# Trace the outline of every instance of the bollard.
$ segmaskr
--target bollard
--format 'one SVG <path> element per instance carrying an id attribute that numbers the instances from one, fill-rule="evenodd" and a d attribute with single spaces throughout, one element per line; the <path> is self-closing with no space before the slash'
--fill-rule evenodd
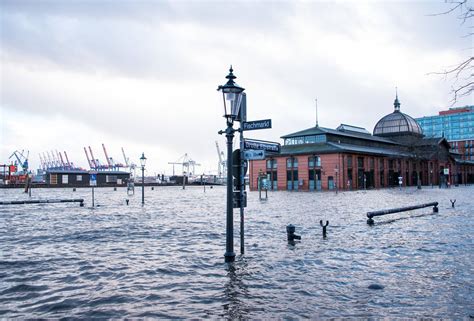
<path id="1" fill-rule="evenodd" d="M 436 204 L 433 208 L 433 213 L 438 213 L 439 211 L 438 207 L 437 206 Z"/>
<path id="2" fill-rule="evenodd" d="M 129 199 L 124 200 L 126 201 L 126 205 L 129 205 Z"/>
<path id="3" fill-rule="evenodd" d="M 80 207 L 84 207 L 84 202 L 82 200 L 80 203 Z"/>
<path id="4" fill-rule="evenodd" d="M 154 190 L 154 187 L 151 187 L 151 190 Z"/>
<path id="5" fill-rule="evenodd" d="M 77 191 L 76 190 L 76 188 L 73 188 L 73 192 Z"/>
<path id="6" fill-rule="evenodd" d="M 452 200 L 450 198 L 451 205 L 452 203 L 452 208 L 455 208 L 455 205 L 456 199 Z"/>
<path id="7" fill-rule="evenodd" d="M 289 224 L 286 228 L 287 234 L 287 238 L 289 242 L 291 242 L 295 240 L 301 240 L 301 236 L 293 234 L 295 233 L 295 226 L 291 224 Z"/>
<path id="8" fill-rule="evenodd" d="M 323 231 L 323 238 L 326 238 L 326 229 L 329 223 L 329 220 L 328 222 L 327 220 L 325 225 L 323 225 L 323 221 L 321 219 L 320 222 L 321 227 L 322 225 Z"/>
<path id="9" fill-rule="evenodd" d="M 114 191 L 117 191 L 117 189 L 118 188 L 114 187 Z"/>

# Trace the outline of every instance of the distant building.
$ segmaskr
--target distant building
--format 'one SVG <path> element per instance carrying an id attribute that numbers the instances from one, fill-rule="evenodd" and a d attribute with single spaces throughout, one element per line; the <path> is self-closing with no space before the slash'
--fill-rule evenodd
<path id="1" fill-rule="evenodd" d="M 474 161 L 474 106 L 467 106 L 452 108 L 439 112 L 439 115 L 422 117 L 416 119 L 422 128 L 425 136 L 428 137 L 444 137 L 449 142 L 453 153 L 458 153 L 463 160 L 469 160 Z"/>
<path id="2" fill-rule="evenodd" d="M 90 181 L 92 172 L 84 170 L 48 170 L 45 174 L 45 182 L 47 186 L 52 187 L 86 187 L 90 186 Z M 96 181 L 98 187 L 113 186 L 126 186 L 126 184 L 130 178 L 130 173 L 119 171 L 96 171 Z"/>
<path id="3" fill-rule="evenodd" d="M 422 129 L 415 119 L 400 111 L 400 102 L 396 96 L 393 112 L 381 118 L 374 127 L 373 135 L 364 128 L 343 124 L 336 129 L 325 128 L 317 126 L 282 136 L 284 143 L 279 153 L 272 154 L 268 153 L 266 159 L 249 161 L 249 178 L 251 190 L 257 190 L 260 177 L 265 177 L 267 186 L 273 190 L 295 190 L 312 191 L 337 189 L 346 190 L 400 186 L 433 185 L 446 186 L 457 184 L 474 183 L 474 161 L 461 160 L 456 153 L 451 153 L 448 141 L 442 137 L 425 137 Z"/>

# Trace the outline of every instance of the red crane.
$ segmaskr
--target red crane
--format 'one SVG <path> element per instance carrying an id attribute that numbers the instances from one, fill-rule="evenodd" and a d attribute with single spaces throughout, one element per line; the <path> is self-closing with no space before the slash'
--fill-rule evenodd
<path id="1" fill-rule="evenodd" d="M 94 167 L 92 168 L 98 169 L 98 164 L 93 154 L 91 147 L 89 146 L 90 155 L 92 159 L 92 161 L 94 165 Z"/>
<path id="2" fill-rule="evenodd" d="M 107 153 L 106 148 L 104 144 L 102 144 L 103 149 L 106 159 L 108 165 L 111 169 L 114 166 L 112 160 L 111 162 L 111 158 L 109 158 Z"/>
<path id="3" fill-rule="evenodd" d="M 66 151 L 64 151 L 65 158 L 66 158 L 67 165 L 70 169 L 72 167 L 72 163 L 70 163 L 67 155 Z"/>
<path id="4" fill-rule="evenodd" d="M 84 151 L 86 155 L 86 157 L 88 161 L 89 166 L 91 169 L 94 168 L 93 164 L 90 159 L 88 154 L 87 151 L 86 147 L 84 147 Z"/>

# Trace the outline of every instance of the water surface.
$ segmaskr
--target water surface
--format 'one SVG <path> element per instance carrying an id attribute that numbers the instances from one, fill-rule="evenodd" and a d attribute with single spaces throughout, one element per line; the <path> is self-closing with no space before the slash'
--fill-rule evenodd
<path id="1" fill-rule="evenodd" d="M 100 188 L 95 190 L 97 208 L 91 208 L 91 189 L 34 189 L 32 199 L 59 198 L 84 198 L 87 202 L 82 209 L 77 203 L 0 206 L 0 318 L 51 318 L 68 317 L 89 318 L 146 317 L 169 318 L 244 317 L 248 318 L 359 317 L 403 317 L 468 318 L 474 314 L 474 250 L 473 231 L 474 187 L 406 189 L 401 191 L 397 189 L 335 193 L 271 192 L 267 201 L 259 201 L 257 192 L 250 192 L 246 212 L 246 253 L 230 265 L 224 264 L 225 240 L 225 188 L 179 187 L 146 187 L 146 205 L 142 208 L 140 188 L 135 196 L 127 196 L 125 189 Z M 430 208 L 375 218 L 376 225 L 366 225 L 366 211 L 432 202 L 440 202 L 439 213 L 433 214 Z M 290 223 L 294 224 L 302 240 L 293 245 L 287 243 L 285 226 Z M 0 200 L 28 199 L 27 195 L 17 190 L 0 190 Z M 235 252 L 239 253 L 239 212 L 235 210 Z M 320 219 L 329 221 L 327 238 L 323 240 Z M 456 208 L 451 208 L 449 199 L 457 199 Z M 125 198 L 130 198 L 130 206 L 125 205 Z"/>

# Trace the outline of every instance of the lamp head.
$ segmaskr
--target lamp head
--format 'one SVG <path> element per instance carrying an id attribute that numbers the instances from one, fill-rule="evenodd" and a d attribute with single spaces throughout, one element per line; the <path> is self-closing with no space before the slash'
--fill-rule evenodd
<path id="1" fill-rule="evenodd" d="M 245 89 L 237 85 L 234 81 L 237 77 L 233 73 L 232 65 L 229 70 L 229 74 L 226 77 L 228 80 L 226 84 L 219 86 L 217 90 L 222 92 L 223 96 L 224 108 L 224 113 L 225 111 L 224 117 L 231 120 L 235 120 L 239 114 L 240 107 L 242 102 L 242 94 Z"/>
<path id="2" fill-rule="evenodd" d="M 142 167 L 146 167 L 145 166 L 147 158 L 145 156 L 143 152 L 142 155 L 140 158 L 140 163 Z"/>

